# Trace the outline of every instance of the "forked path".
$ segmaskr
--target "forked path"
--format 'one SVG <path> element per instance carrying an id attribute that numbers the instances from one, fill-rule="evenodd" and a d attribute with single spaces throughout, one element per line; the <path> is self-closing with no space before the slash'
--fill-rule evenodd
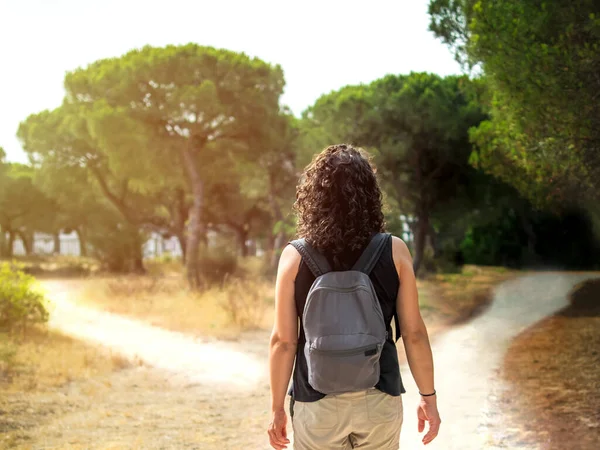
<path id="1" fill-rule="evenodd" d="M 507 444 L 504 439 L 509 431 L 503 425 L 503 413 L 495 402 L 495 395 L 504 388 L 496 375 L 508 346 L 513 338 L 524 330 L 542 319 L 555 313 L 568 304 L 568 294 L 575 285 L 587 279 L 598 277 L 598 274 L 576 274 L 557 272 L 526 276 L 503 283 L 496 288 L 493 301 L 489 309 L 471 322 L 451 330 L 436 340 L 433 347 L 436 375 L 436 387 L 439 393 L 439 407 L 443 422 L 439 437 L 426 448 L 433 450 L 467 450 L 514 448 L 514 444 Z M 418 436 L 415 410 L 418 400 L 418 392 L 406 366 L 402 372 L 408 392 L 404 397 L 405 417 L 401 440 L 403 450 L 411 450 L 423 447 Z"/>
<path id="2" fill-rule="evenodd" d="M 74 302 L 66 285 L 59 282 L 46 282 L 45 286 L 54 305 L 49 325 L 72 336 L 108 347 L 129 357 L 138 358 L 167 376 L 198 388 L 188 391 L 185 397 L 199 396 L 206 399 L 202 404 L 213 411 L 210 417 L 199 416 L 196 423 L 201 427 L 194 436 L 186 436 L 186 444 L 178 445 L 176 430 L 185 425 L 186 417 L 178 417 L 174 409 L 172 420 L 178 424 L 171 432 L 169 446 L 157 436 L 150 441 L 139 441 L 139 448 L 189 448 L 268 449 L 263 436 L 268 418 L 268 396 L 265 352 L 254 342 L 233 343 L 207 342 L 112 314 L 84 307 Z M 440 435 L 428 448 L 432 450 L 471 450 L 509 448 L 503 443 L 506 431 L 502 425 L 502 413 L 494 404 L 494 395 L 502 387 L 496 373 L 510 341 L 523 330 L 567 305 L 567 295 L 575 284 L 598 275 L 591 274 L 543 273 L 520 278 L 504 283 L 496 288 L 493 301 L 488 310 L 470 323 L 452 329 L 436 340 L 433 346 L 436 368 L 436 383 L 443 423 Z M 405 416 L 402 437 L 402 450 L 423 449 L 417 430 L 415 409 L 418 399 L 417 390 L 407 367 L 403 367 L 403 377 L 408 393 L 403 397 Z M 129 436 L 139 436 L 128 428 L 132 424 L 124 422 L 103 431 L 103 436 L 124 444 Z M 137 423 L 140 437 L 144 435 L 144 423 Z M 90 448 L 105 448 L 96 440 Z M 121 400 L 129 394 L 124 390 L 118 395 Z M 207 395 L 222 391 L 227 399 L 219 395 Z M 61 430 L 71 429 L 66 423 Z M 69 443 L 68 434 L 62 437 Z M 168 423 L 160 422 L 168 430 Z"/>
<path id="3" fill-rule="evenodd" d="M 72 297 L 73 292 L 66 283 L 56 282 L 48 282 L 43 285 L 51 302 L 51 316 L 49 326 L 71 336 L 108 347 L 129 358 L 142 360 L 145 364 L 180 375 L 186 376 L 190 382 L 217 385 L 221 384 L 231 388 L 252 388 L 265 377 L 266 371 L 264 364 L 239 344 L 215 341 L 206 341 L 184 334 L 171 331 L 111 313 L 90 308 L 77 304 Z"/>

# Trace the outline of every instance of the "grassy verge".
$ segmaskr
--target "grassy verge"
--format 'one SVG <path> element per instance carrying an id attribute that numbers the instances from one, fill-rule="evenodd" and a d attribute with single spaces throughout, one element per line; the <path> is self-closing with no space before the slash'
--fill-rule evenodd
<path id="1" fill-rule="evenodd" d="M 25 272 L 38 278 L 77 278 L 93 274 L 98 272 L 100 268 L 98 263 L 95 259 L 76 256 L 58 255 L 32 255 L 30 256 L 16 256 L 9 261 L 16 261 L 22 265 Z"/>
<path id="2" fill-rule="evenodd" d="M 40 425 L 48 416 L 64 406 L 53 400 L 52 393 L 75 380 L 88 379 L 128 367 L 130 363 L 121 357 L 86 345 L 76 340 L 40 326 L 36 326 L 29 329 L 26 333 L 17 335 L 4 333 L 0 335 L 0 448 L 10 448 L 27 438 L 27 430 Z"/>
<path id="3" fill-rule="evenodd" d="M 252 280 L 231 280 L 222 287 L 215 287 L 201 293 L 190 292 L 180 276 L 124 276 L 122 277 L 100 278 L 74 282 L 73 287 L 78 290 L 78 299 L 79 303 L 111 312 L 137 318 L 156 326 L 172 330 L 193 334 L 214 336 L 223 339 L 236 339 L 241 331 L 270 327 L 270 314 L 273 303 L 273 287 L 271 282 Z"/>
<path id="4" fill-rule="evenodd" d="M 30 329 L 24 334 L 16 335 L 2 334 L 0 342 L 0 391 L 5 392 L 22 392 L 51 389 L 65 384 L 76 379 L 87 378 L 99 374 L 106 373 L 129 367 L 131 363 L 117 355 L 102 351 L 59 333 L 39 326 Z"/>
<path id="5" fill-rule="evenodd" d="M 273 282 L 264 280 L 259 277 L 228 281 L 223 287 L 212 288 L 200 294 L 189 292 L 182 277 L 169 270 L 165 276 L 164 271 L 152 270 L 158 276 L 129 276 L 92 279 L 73 281 L 74 294 L 80 303 L 115 313 L 130 316 L 167 329 L 224 339 L 236 339 L 242 331 L 253 329 L 270 329 L 273 318 Z M 419 280 L 420 301 L 425 321 L 433 327 L 443 327 L 461 322 L 476 314 L 490 301 L 491 287 L 516 274 L 503 268 L 466 266 L 460 273 L 431 275 L 424 280 Z"/>
<path id="6" fill-rule="evenodd" d="M 519 438 L 521 442 L 535 444 L 541 441 L 547 450 L 572 449 L 597 449 L 600 439 L 600 279 L 581 283 L 571 294 L 570 306 L 522 333 L 511 345 L 504 362 L 503 375 L 511 387 L 501 401 L 516 414 L 515 422 L 512 428 L 521 430 Z"/>

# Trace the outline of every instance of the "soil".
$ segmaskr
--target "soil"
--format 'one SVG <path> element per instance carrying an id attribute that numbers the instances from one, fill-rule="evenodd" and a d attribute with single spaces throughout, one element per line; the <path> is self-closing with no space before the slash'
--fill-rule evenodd
<path id="1" fill-rule="evenodd" d="M 540 448 L 551 450 L 571 449 L 576 450 L 594 450 L 600 447 L 600 280 L 591 280 L 581 284 L 569 296 L 570 304 L 556 314 L 543 320 L 522 333 L 514 340 L 504 358 L 501 376 L 507 381 L 509 388 L 499 399 L 505 409 L 511 411 L 509 427 L 515 430 L 515 438 L 524 445 L 540 444 Z"/>
<path id="2" fill-rule="evenodd" d="M 94 344 L 108 347 L 143 363 L 113 374 L 70 383 L 46 392 L 10 394 L 0 400 L 0 448 L 35 449 L 243 449 L 268 449 L 265 430 L 269 419 L 269 393 L 266 373 L 268 336 L 266 332 L 247 333 L 237 342 L 216 342 L 169 331 L 130 319 L 80 306 L 61 282 L 45 282 L 56 305 L 50 326 Z M 520 278 L 503 283 L 495 290 L 493 302 L 481 315 L 436 337 L 433 342 L 439 404 L 443 422 L 440 435 L 428 448 L 444 450 L 517 449 L 546 448 L 543 433 L 524 441 L 520 431 L 530 428 L 530 420 L 519 420 L 520 406 L 516 409 L 505 400 L 515 396 L 513 386 L 502 369 L 512 341 L 530 327 L 568 306 L 568 295 L 574 285 L 595 275 L 588 274 L 544 273 Z M 402 370 L 407 393 L 404 397 L 405 419 L 402 435 L 402 450 L 422 448 L 413 411 L 419 396 L 405 364 Z M 566 446 L 549 448 L 588 449 L 584 447 Z"/>

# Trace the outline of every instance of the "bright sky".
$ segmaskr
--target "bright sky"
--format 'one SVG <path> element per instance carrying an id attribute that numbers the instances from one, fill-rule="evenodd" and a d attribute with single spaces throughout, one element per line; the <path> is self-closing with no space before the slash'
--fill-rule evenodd
<path id="1" fill-rule="evenodd" d="M 59 106 L 64 94 L 62 85 L 65 72 L 84 66 L 98 59 L 122 55 L 131 49 L 147 45 L 159 46 L 192 42 L 246 53 L 283 66 L 287 85 L 282 101 L 298 114 L 323 94 L 347 85 L 371 81 L 389 73 L 407 73 L 411 71 L 426 71 L 445 75 L 461 72 L 449 50 L 428 31 L 427 0 L 301 0 L 48 0 L 0 0 L 0 144 L 7 152 L 10 161 L 27 161 L 16 136 L 18 124 L 30 114 Z"/>

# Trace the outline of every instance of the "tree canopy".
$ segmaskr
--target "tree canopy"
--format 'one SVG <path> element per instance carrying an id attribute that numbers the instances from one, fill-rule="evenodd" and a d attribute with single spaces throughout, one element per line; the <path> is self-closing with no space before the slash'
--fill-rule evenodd
<path id="1" fill-rule="evenodd" d="M 420 267 L 427 237 L 435 235 L 430 218 L 441 205 L 456 196 L 460 185 L 464 182 L 470 168 L 468 162 L 472 150 L 468 135 L 469 128 L 478 124 L 485 117 L 477 101 L 475 85 L 465 76 L 443 78 L 432 74 L 414 73 L 409 75 L 389 75 L 368 85 L 349 86 L 320 98 L 306 114 L 307 126 L 313 137 L 318 135 L 317 130 L 321 130 L 322 139 L 334 138 L 339 141 L 350 141 L 367 148 L 373 149 L 381 180 L 388 195 L 394 199 L 400 210 L 405 214 L 416 218 L 415 230 L 415 271 Z"/>
<path id="2" fill-rule="evenodd" d="M 599 191 L 600 167 L 600 105 L 596 97 L 600 89 L 600 17 L 597 2 L 590 0 L 542 2 L 530 0 L 511 0 L 500 2 L 487 2 L 472 0 L 431 0 L 429 7 L 431 18 L 430 29 L 453 49 L 458 59 L 467 65 L 478 68 L 485 76 L 492 94 L 491 119 L 472 132 L 472 139 L 479 149 L 475 163 L 516 186 L 538 205 L 560 205 L 583 199 L 596 199 Z"/>

